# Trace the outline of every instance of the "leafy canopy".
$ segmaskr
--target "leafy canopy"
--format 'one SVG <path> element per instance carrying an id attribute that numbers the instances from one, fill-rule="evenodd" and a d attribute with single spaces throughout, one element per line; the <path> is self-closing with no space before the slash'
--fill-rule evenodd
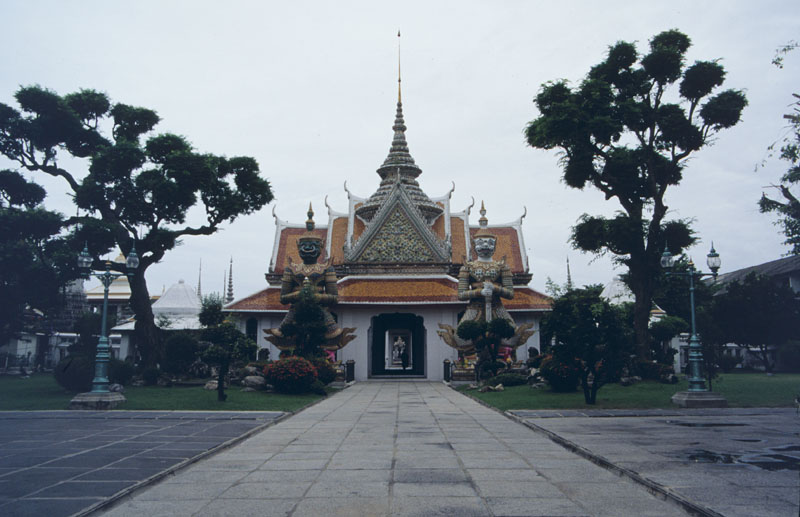
<path id="1" fill-rule="evenodd" d="M 612 253 L 617 261 L 629 267 L 632 290 L 636 298 L 635 321 L 638 342 L 644 347 L 647 340 L 647 324 L 659 256 L 666 246 L 676 255 L 696 240 L 687 220 L 665 220 L 668 209 L 664 199 L 667 188 L 680 182 L 683 177 L 686 158 L 706 145 L 717 133 L 738 123 L 747 101 L 742 91 L 730 89 L 719 91 L 727 74 L 718 60 L 698 61 L 686 66 L 686 54 L 691 44 L 689 37 L 675 29 L 656 34 L 650 41 L 648 53 L 640 55 L 633 43 L 621 41 L 610 47 L 604 61 L 592 67 L 584 79 L 574 88 L 565 80 L 544 83 L 534 100 L 541 115 L 527 125 L 526 134 L 528 144 L 538 149 L 561 149 L 562 180 L 570 187 L 580 189 L 591 186 L 601 191 L 607 200 L 615 198 L 623 209 L 611 218 L 584 214 L 573 229 L 572 242 L 577 249 L 595 254 Z"/>
<path id="2" fill-rule="evenodd" d="M 24 328 L 24 313 L 26 306 L 45 311 L 56 311 L 62 302 L 61 289 L 70 281 L 79 277 L 71 248 L 69 236 L 63 234 L 64 222 L 61 214 L 46 210 L 41 204 L 47 194 L 41 186 L 23 177 L 18 171 L 0 170 L 0 298 L 4 302 L 0 311 L 0 343 Z"/>
<path id="3" fill-rule="evenodd" d="M 113 104 L 105 93 L 87 89 L 61 96 L 40 86 L 25 86 L 16 91 L 17 108 L 0 103 L 0 152 L 26 170 L 62 178 L 67 184 L 77 206 L 84 214 L 65 221 L 69 224 L 79 223 L 78 239 L 87 241 L 90 253 L 97 257 L 117 246 L 127 256 L 134 245 L 141 259 L 138 270 L 131 282 L 132 294 L 131 303 L 136 316 L 137 342 L 146 364 L 158 363 L 159 340 L 143 275 L 149 266 L 157 262 L 186 235 L 213 235 L 221 224 L 258 210 L 273 199 L 269 182 L 260 177 L 258 163 L 251 157 L 227 157 L 197 152 L 184 137 L 173 134 L 153 134 L 160 119 L 154 110 L 121 103 Z M 64 154 L 84 160 L 77 172 L 62 168 Z M 205 213 L 200 224 L 188 224 L 187 214 L 195 206 Z M 24 202 L 36 196 L 35 188 L 15 195 Z M 4 174 L 0 183 L 16 180 Z M 113 270 L 122 271 L 123 265 L 114 265 Z"/>

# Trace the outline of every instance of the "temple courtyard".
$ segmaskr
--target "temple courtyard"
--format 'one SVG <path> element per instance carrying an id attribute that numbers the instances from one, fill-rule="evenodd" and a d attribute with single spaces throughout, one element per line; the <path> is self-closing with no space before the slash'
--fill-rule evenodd
<path id="1" fill-rule="evenodd" d="M 315 515 L 443 515 L 548 516 L 798 515 L 800 491 L 799 417 L 793 409 L 520 411 L 505 415 L 486 407 L 440 383 L 413 381 L 360 382 L 288 418 L 278 413 L 106 412 L 9 412 L 0 416 L 0 515 L 107 515 L 111 516 L 206 515 Z"/>

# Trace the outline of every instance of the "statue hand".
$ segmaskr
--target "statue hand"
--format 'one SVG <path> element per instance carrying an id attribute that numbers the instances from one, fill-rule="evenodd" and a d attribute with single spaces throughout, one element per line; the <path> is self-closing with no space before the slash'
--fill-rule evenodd
<path id="1" fill-rule="evenodd" d="M 487 281 L 484 281 L 484 286 L 482 290 L 481 291 L 481 295 L 485 297 L 493 296 L 492 295 L 492 294 L 494 290 L 494 286 L 491 282 Z"/>

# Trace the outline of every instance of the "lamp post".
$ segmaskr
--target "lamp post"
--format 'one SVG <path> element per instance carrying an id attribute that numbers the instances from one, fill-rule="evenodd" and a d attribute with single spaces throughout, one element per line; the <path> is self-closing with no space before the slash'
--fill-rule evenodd
<path id="1" fill-rule="evenodd" d="M 703 360 L 703 354 L 696 330 L 695 301 L 694 295 L 695 291 L 695 280 L 707 276 L 711 276 L 716 280 L 721 263 L 720 255 L 714 250 L 713 242 L 707 257 L 707 264 L 712 273 L 706 273 L 697 271 L 691 258 L 688 264 L 688 271 L 684 272 L 670 271 L 675 262 L 675 258 L 666 247 L 660 261 L 661 267 L 666 270 L 666 275 L 688 277 L 689 281 L 691 324 L 691 332 L 688 349 L 688 391 L 678 393 L 672 397 L 673 402 L 684 407 L 722 407 L 727 406 L 727 401 L 720 395 L 712 393 L 707 389 L 705 381 L 701 373 L 701 367 Z"/>
<path id="2" fill-rule="evenodd" d="M 127 276 L 131 279 L 139 265 L 139 259 L 134 245 L 126 260 L 127 273 L 117 273 L 111 271 L 112 262 L 106 260 L 104 272 L 95 272 L 91 270 L 92 260 L 86 245 L 79 255 L 77 260 L 80 272 L 85 280 L 94 275 L 104 285 L 104 292 L 101 325 L 101 333 L 96 352 L 95 363 L 95 372 L 90 392 L 77 395 L 70 403 L 70 409 L 110 409 L 126 399 L 121 393 L 113 393 L 109 392 L 108 368 L 110 356 L 110 347 L 106 329 L 107 321 L 109 287 L 114 280 L 122 276 Z"/>

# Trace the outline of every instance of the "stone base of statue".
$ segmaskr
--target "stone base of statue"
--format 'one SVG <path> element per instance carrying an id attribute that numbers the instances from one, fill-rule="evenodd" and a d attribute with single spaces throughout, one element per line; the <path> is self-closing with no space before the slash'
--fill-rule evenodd
<path id="1" fill-rule="evenodd" d="M 464 340 L 457 335 L 457 329 L 449 325 L 440 323 L 438 325 L 440 329 L 437 333 L 445 343 L 465 355 L 471 355 L 475 353 L 475 347 L 471 340 Z M 525 344 L 530 337 L 535 333 L 535 330 L 531 330 L 533 326 L 532 322 L 519 325 L 515 329 L 515 334 L 510 338 L 501 340 L 501 346 L 503 346 L 515 349 Z"/>
<path id="2" fill-rule="evenodd" d="M 727 400 L 721 394 L 708 391 L 684 391 L 674 394 L 671 400 L 675 404 L 684 408 L 723 408 L 728 406 Z"/>
<path id="3" fill-rule="evenodd" d="M 357 328 L 341 328 L 325 337 L 325 341 L 319 346 L 322 350 L 334 352 L 342 348 L 357 337 L 353 333 Z M 286 337 L 280 332 L 278 328 L 264 330 L 266 340 L 273 344 L 277 348 L 282 351 L 289 351 L 294 349 L 296 345 L 293 337 Z"/>
<path id="4" fill-rule="evenodd" d="M 68 409 L 71 410 L 110 410 L 115 408 L 127 400 L 122 393 L 116 392 L 97 393 L 91 392 L 87 392 L 76 395 L 70 402 Z"/>

